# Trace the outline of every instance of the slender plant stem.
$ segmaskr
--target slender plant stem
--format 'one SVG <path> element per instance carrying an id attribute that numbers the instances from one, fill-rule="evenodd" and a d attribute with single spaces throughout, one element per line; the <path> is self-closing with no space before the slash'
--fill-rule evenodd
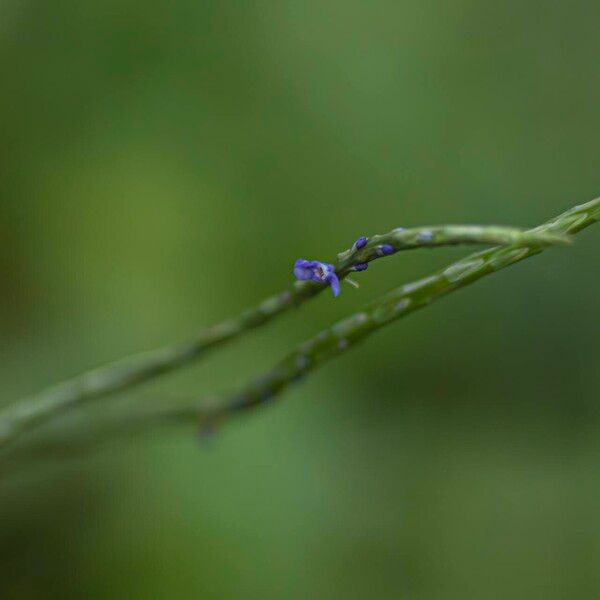
<path id="1" fill-rule="evenodd" d="M 200 423 L 216 424 L 237 413 L 251 409 L 269 401 L 292 383 L 303 377 L 312 370 L 346 351 L 384 326 L 413 312 L 448 294 L 515 263 L 541 252 L 545 246 L 538 244 L 525 246 L 496 247 L 473 254 L 424 279 L 397 287 L 351 317 L 338 322 L 301 345 L 269 371 L 248 385 L 221 405 L 211 410 L 199 410 Z M 574 234 L 600 220 L 600 198 L 575 207 L 543 225 L 531 230 L 530 233 Z"/>
<path id="2" fill-rule="evenodd" d="M 296 283 L 291 289 L 270 297 L 237 317 L 211 327 L 187 342 L 172 345 L 130 357 L 86 373 L 13 404 L 0 413 L 0 447 L 24 431 L 71 407 L 102 396 L 121 391 L 176 369 L 203 355 L 212 349 L 266 323 L 287 310 L 302 303 L 325 289 L 323 285 L 305 281 Z M 510 244 L 525 245 L 531 243 L 546 245 L 566 242 L 565 236 L 549 231 L 527 232 L 513 228 L 494 226 L 489 227 L 477 226 L 452 225 L 448 226 L 405 229 L 399 228 L 383 235 L 374 236 L 363 249 L 357 250 L 354 246 L 338 256 L 335 267 L 340 278 L 346 277 L 356 264 L 369 262 L 381 257 L 380 247 L 384 244 L 392 245 L 394 251 L 461 244 Z"/>
<path id="3" fill-rule="evenodd" d="M 219 406 L 211 410 L 173 409 L 172 418 L 186 419 L 193 414 L 206 424 L 213 424 L 231 415 L 258 405 L 270 399 L 311 370 L 343 352 L 393 320 L 400 318 L 442 296 L 482 277 L 540 252 L 548 244 L 565 240 L 564 236 L 576 233 L 600 218 L 600 198 L 573 208 L 545 224 L 526 232 L 512 229 L 458 226 L 398 230 L 373 238 L 361 252 L 352 248 L 340 256 L 335 268 L 342 278 L 352 270 L 353 265 L 378 258 L 377 249 L 383 242 L 393 244 L 395 250 L 472 242 L 509 243 L 507 247 L 493 248 L 468 257 L 425 279 L 397 288 L 359 313 L 338 323 L 303 344 L 274 368 L 230 398 L 223 398 Z M 188 344 L 170 347 L 133 358 L 84 375 L 10 407 L 0 414 L 0 447 L 15 441 L 21 434 L 72 406 L 89 399 L 120 390 L 180 366 L 207 349 L 234 337 L 267 321 L 288 308 L 318 293 L 323 287 L 307 282 L 298 282 L 293 290 L 274 296 L 235 320 L 222 323 Z"/>

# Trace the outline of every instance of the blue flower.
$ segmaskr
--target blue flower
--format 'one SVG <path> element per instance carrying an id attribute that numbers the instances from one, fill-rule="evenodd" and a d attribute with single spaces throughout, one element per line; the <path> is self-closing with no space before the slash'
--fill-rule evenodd
<path id="1" fill-rule="evenodd" d="M 333 265 L 317 261 L 310 261 L 302 259 L 298 259 L 295 264 L 294 269 L 294 274 L 298 280 L 309 280 L 320 283 L 325 283 L 330 285 L 334 296 L 337 297 L 340 293 L 340 282 Z"/>

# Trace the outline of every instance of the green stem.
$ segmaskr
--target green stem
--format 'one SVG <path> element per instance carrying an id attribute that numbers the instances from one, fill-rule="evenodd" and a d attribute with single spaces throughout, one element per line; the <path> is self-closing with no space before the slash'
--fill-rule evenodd
<path id="1" fill-rule="evenodd" d="M 506 248 L 496 248 L 474 255 L 447 268 L 443 272 L 416 283 L 398 288 L 362 312 L 337 324 L 301 346 L 265 376 L 251 384 L 222 407 L 204 414 L 209 419 L 219 419 L 231 413 L 256 405 L 284 389 L 287 385 L 315 367 L 345 350 L 390 321 L 405 315 L 435 299 L 484 275 L 541 251 L 548 244 L 563 241 L 566 234 L 572 234 L 598 220 L 600 211 L 600 198 L 570 210 L 544 225 L 526 232 L 509 228 L 453 226 L 397 230 L 383 236 L 374 236 L 362 251 L 351 249 L 339 256 L 335 271 L 343 278 L 351 271 L 353 265 L 378 258 L 377 247 L 383 243 L 390 243 L 397 250 L 464 243 L 493 243 L 512 244 Z M 187 343 L 136 356 L 85 374 L 9 407 L 0 414 L 0 447 L 8 445 L 26 431 L 75 405 L 118 391 L 150 379 L 184 364 L 208 350 L 268 321 L 277 315 L 322 291 L 324 287 L 310 282 L 297 282 L 293 289 L 270 298 L 235 319 L 219 324 Z M 185 416 L 190 414 L 187 409 L 179 409 Z"/>
<path id="2" fill-rule="evenodd" d="M 217 423 L 234 414 L 261 405 L 283 391 L 286 387 L 312 370 L 344 352 L 388 324 L 426 306 L 430 303 L 481 278 L 541 252 L 544 248 L 539 243 L 527 246 L 496 247 L 469 256 L 424 279 L 395 288 L 360 312 L 335 324 L 304 343 L 264 375 L 250 384 L 218 408 L 200 413 L 201 422 Z M 600 198 L 583 205 L 575 207 L 545 224 L 533 229 L 530 233 L 574 234 L 600 219 Z"/>

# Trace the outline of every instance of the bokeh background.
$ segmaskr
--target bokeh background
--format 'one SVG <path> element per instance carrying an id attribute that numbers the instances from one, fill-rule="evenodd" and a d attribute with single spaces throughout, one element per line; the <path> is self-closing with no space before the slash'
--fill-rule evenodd
<path id="1" fill-rule="evenodd" d="M 4 404 L 108 360 L 184 338 L 290 284 L 292 262 L 300 256 L 327 259 L 359 237 L 399 226 L 462 222 L 531 226 L 600 194 L 600 43 L 598 2 L 325 0 L 259 2 L 135 0 L 0 0 L 0 404 Z M 390 327 L 287 393 L 281 402 L 231 425 L 207 445 L 199 444 L 191 429 L 160 430 L 129 440 L 94 445 L 95 423 L 147 406 L 228 390 L 263 370 L 295 344 L 398 283 L 419 277 L 468 252 L 464 249 L 405 254 L 373 265 L 357 292 L 348 287 L 335 303 L 328 294 L 182 372 L 96 404 L 32 436 L 38 451 L 0 465 L 0 594 L 2 598 L 299 598 L 341 599 L 596 598 L 600 595 L 599 239 L 593 227 L 569 250 L 555 250 L 489 278 Z M 90 443 L 67 450 L 50 443 L 67 437 Z"/>

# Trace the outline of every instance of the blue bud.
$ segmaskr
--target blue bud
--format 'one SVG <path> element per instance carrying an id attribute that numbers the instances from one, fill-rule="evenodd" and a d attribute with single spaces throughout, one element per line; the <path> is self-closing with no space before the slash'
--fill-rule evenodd
<path id="1" fill-rule="evenodd" d="M 377 250 L 377 253 L 381 256 L 393 254 L 395 252 L 395 248 L 390 244 L 384 244 L 380 246 L 379 246 Z"/>
<path id="2" fill-rule="evenodd" d="M 362 236 L 357 239 L 357 240 L 354 245 L 355 249 L 359 250 L 363 248 L 367 245 L 368 241 L 368 237 Z"/>

